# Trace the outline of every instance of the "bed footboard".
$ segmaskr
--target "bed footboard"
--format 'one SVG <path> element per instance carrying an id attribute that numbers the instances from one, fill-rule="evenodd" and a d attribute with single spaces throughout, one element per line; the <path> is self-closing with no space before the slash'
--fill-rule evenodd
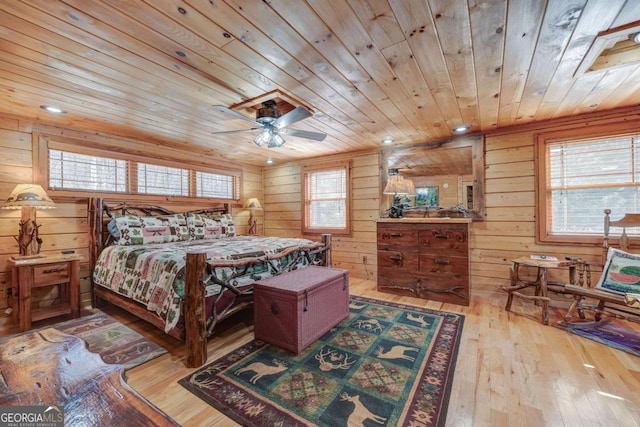
<path id="1" fill-rule="evenodd" d="M 207 321 L 206 316 L 205 290 L 208 265 L 206 259 L 206 254 L 202 252 L 187 252 L 185 287 L 185 294 L 183 304 L 184 332 L 187 355 L 186 360 L 186 367 L 200 367 L 207 361 L 207 338 L 217 323 L 238 311 L 251 304 L 242 301 L 238 304 L 235 303 L 221 312 L 217 312 L 214 305 L 213 317 Z M 322 237 L 322 246 L 305 252 L 302 254 L 310 261 L 319 255 L 321 261 L 319 265 L 331 267 L 331 235 L 325 233 Z M 232 292 L 236 298 L 247 293 L 238 291 L 235 287 L 229 284 L 232 279 L 224 283 L 219 283 L 223 288 L 220 295 L 224 292 Z M 280 273 L 287 271 L 292 265 L 286 265 Z M 252 264 L 245 261 L 241 265 L 248 266 Z M 233 265 L 234 261 L 230 261 L 228 265 Z M 262 262 L 256 258 L 255 263 Z"/>

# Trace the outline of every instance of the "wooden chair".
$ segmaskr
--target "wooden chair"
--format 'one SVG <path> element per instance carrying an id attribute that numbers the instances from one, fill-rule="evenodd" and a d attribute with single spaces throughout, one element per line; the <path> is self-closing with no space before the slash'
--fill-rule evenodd
<path id="1" fill-rule="evenodd" d="M 571 285 L 566 285 L 563 292 L 574 295 L 574 299 L 565 317 L 566 322 L 575 322 L 574 316 L 577 313 L 581 321 L 585 320 L 585 310 L 591 310 L 595 312 L 595 321 L 601 321 L 604 315 L 608 318 L 621 318 L 640 323 L 640 305 L 633 296 L 627 296 L 608 291 Z M 609 240 L 611 227 L 623 228 L 619 246 L 622 251 L 629 252 L 632 247 L 626 228 L 640 227 L 640 213 L 626 213 L 620 220 L 612 221 L 610 217 L 611 209 L 604 209 L 603 260 L 601 265 L 606 266 L 610 247 Z M 587 299 L 591 300 L 591 304 L 587 303 Z"/>

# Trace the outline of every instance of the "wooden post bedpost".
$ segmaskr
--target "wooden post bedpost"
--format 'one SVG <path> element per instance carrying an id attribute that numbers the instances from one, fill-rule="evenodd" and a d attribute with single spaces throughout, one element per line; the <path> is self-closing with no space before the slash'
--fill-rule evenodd
<path id="1" fill-rule="evenodd" d="M 331 234 L 322 234 L 322 242 L 325 248 L 329 248 L 327 250 L 323 252 L 323 258 L 324 258 L 323 262 L 324 266 L 328 267 L 332 267 L 331 252 Z"/>
<path id="2" fill-rule="evenodd" d="M 602 256 L 602 267 L 606 264 L 608 254 L 609 244 L 610 220 L 611 209 L 605 209 L 604 212 L 605 215 L 604 220 L 603 253 Z"/>
<path id="3" fill-rule="evenodd" d="M 186 366 L 190 368 L 202 366 L 206 362 L 207 358 L 206 320 L 205 305 L 205 294 L 204 279 L 206 272 L 206 252 L 188 252 L 186 258 L 186 270 L 184 303 L 182 309 L 185 325 L 185 342 L 187 354 L 186 361 Z"/>

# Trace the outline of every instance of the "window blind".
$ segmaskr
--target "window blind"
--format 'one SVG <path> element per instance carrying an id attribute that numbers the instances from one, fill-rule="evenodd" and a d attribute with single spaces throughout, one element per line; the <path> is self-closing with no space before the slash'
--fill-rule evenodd
<path id="1" fill-rule="evenodd" d="M 56 189 L 79 189 L 109 192 L 127 192 L 127 162 L 125 161 L 53 150 L 49 150 L 49 187 Z"/>

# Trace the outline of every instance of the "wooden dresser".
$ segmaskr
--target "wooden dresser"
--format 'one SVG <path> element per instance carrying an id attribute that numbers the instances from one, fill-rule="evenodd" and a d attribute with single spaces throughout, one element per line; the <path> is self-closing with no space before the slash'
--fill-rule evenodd
<path id="1" fill-rule="evenodd" d="M 435 218 L 409 218 L 399 219 L 386 218 L 377 220 L 377 235 L 378 291 L 464 305 L 469 305 L 470 291 L 469 268 L 469 245 L 468 240 L 470 219 L 462 218 L 441 219 Z"/>

